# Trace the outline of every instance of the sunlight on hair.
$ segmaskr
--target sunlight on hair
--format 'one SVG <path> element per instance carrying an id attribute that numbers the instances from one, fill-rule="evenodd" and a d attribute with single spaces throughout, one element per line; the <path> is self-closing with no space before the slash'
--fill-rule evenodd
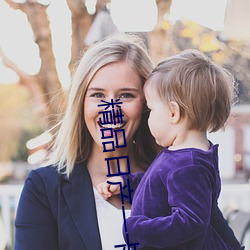
<path id="1" fill-rule="evenodd" d="M 52 140 L 52 135 L 50 133 L 46 132 L 44 132 L 44 133 L 30 140 L 26 143 L 26 146 L 29 150 L 37 148 L 44 145 L 48 143 Z"/>
<path id="2" fill-rule="evenodd" d="M 45 159 L 47 155 L 47 151 L 45 149 L 41 149 L 39 150 L 28 157 L 27 162 L 28 160 L 28 163 L 33 165 L 34 164 L 40 163 L 41 162 L 45 160 L 43 159 Z"/>

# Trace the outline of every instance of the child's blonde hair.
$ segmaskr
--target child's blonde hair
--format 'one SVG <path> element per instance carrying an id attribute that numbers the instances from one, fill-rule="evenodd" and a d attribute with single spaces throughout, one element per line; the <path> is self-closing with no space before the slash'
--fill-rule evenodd
<path id="1" fill-rule="evenodd" d="M 171 108 L 170 102 L 174 101 L 179 105 L 181 117 L 188 117 L 188 129 L 193 129 L 201 131 L 209 130 L 211 132 L 215 132 L 224 126 L 230 114 L 231 106 L 234 99 L 234 95 L 235 83 L 232 74 L 222 67 L 213 63 L 202 53 L 196 50 L 186 50 L 179 54 L 171 57 L 158 64 L 146 82 L 144 88 L 156 91 L 160 98 Z"/>

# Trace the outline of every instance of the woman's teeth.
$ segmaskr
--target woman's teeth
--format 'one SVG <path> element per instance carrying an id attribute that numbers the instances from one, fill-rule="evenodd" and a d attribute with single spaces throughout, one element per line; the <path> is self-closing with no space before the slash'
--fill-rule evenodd
<path id="1" fill-rule="evenodd" d="M 115 124 L 111 124 L 99 125 L 103 128 L 110 128 L 115 129 L 120 128 L 124 126 L 124 124 L 119 124 L 121 123 L 114 125 Z"/>

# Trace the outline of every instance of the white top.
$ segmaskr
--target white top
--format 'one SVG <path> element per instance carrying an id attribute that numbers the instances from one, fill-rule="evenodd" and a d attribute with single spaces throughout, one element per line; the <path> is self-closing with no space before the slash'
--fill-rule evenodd
<path id="1" fill-rule="evenodd" d="M 102 250 L 108 250 L 115 249 L 114 245 L 118 245 L 125 244 L 122 233 L 123 215 L 123 214 L 122 210 L 117 208 L 105 200 L 101 195 L 96 189 L 97 188 L 92 188 L 94 189 L 94 191 L 97 213 L 98 222 L 100 233 L 102 245 Z M 130 210 L 125 210 L 125 213 L 127 219 L 130 215 Z"/>

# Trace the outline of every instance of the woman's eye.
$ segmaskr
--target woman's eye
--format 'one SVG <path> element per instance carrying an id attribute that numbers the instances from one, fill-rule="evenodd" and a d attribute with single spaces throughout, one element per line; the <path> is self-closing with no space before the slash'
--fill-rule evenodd
<path id="1" fill-rule="evenodd" d="M 101 93 L 94 93 L 90 95 L 92 96 L 91 97 L 99 98 L 103 98 L 105 96 Z"/>
<path id="2" fill-rule="evenodd" d="M 120 98 L 132 98 L 135 96 L 133 94 L 129 93 L 124 93 L 120 95 Z"/>

